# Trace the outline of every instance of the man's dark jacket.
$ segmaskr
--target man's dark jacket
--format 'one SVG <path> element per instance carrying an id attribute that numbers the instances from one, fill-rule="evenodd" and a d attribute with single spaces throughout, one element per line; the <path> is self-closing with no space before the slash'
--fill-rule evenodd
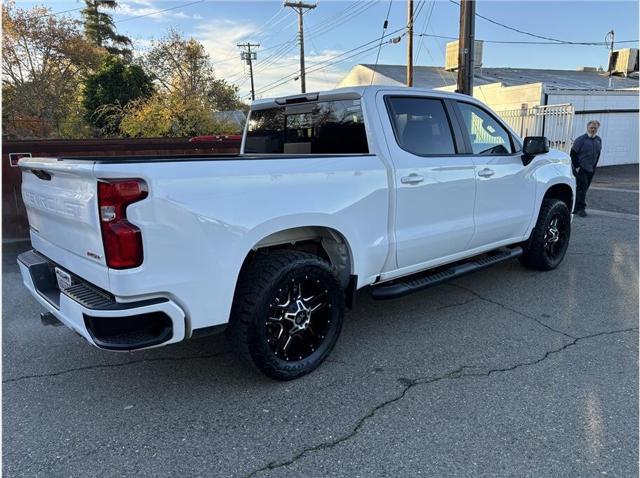
<path id="1" fill-rule="evenodd" d="M 588 172 L 593 173 L 597 165 L 601 153 L 602 145 L 601 138 L 597 135 L 592 138 L 587 134 L 583 134 L 577 138 L 574 142 L 570 152 L 573 167 L 575 168 L 579 167 Z"/>

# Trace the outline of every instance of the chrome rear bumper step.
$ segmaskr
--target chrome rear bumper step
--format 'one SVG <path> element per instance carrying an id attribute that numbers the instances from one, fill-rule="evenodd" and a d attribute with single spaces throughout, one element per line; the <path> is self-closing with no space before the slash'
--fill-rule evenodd
<path id="1" fill-rule="evenodd" d="M 462 276 L 520 256 L 524 252 L 520 246 L 512 248 L 504 248 L 490 253 L 477 256 L 463 262 L 458 262 L 445 269 L 440 268 L 435 271 L 427 271 L 419 275 L 413 275 L 403 280 L 399 280 L 373 287 L 371 291 L 372 298 L 380 300 L 391 299 L 401 297 L 409 294 L 418 291 L 441 284 Z"/>

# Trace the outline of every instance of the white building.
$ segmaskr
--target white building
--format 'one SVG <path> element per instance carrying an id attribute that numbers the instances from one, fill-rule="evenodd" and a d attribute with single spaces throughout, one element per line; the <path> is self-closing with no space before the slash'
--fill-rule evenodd
<path id="1" fill-rule="evenodd" d="M 474 96 L 487 104 L 497 112 L 506 114 L 504 119 L 515 111 L 543 111 L 543 106 L 569 104 L 573 113 L 567 120 L 567 136 L 574 138 L 585 132 L 587 121 L 593 119 L 600 121 L 601 127 L 599 134 L 603 140 L 603 152 L 600 165 L 639 163 L 638 139 L 639 135 L 639 86 L 636 61 L 630 76 L 613 76 L 611 89 L 608 74 L 593 68 L 584 68 L 577 71 L 505 68 L 478 68 L 474 76 Z M 354 67 L 337 86 L 347 86 L 377 84 L 404 85 L 406 80 L 406 67 L 402 65 L 377 65 L 361 64 Z M 440 67 L 418 66 L 414 68 L 414 86 L 452 91 L 456 88 L 457 73 Z M 549 121 L 546 131 L 543 119 L 542 132 L 549 137 Z M 521 134 L 542 134 L 539 127 L 537 132 L 521 131 Z"/>

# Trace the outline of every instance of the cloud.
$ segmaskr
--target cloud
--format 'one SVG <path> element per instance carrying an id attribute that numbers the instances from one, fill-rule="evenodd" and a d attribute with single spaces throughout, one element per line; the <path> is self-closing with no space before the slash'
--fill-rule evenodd
<path id="1" fill-rule="evenodd" d="M 240 94 L 250 95 L 249 67 L 240 60 L 240 49 L 237 44 L 250 38 L 260 27 L 249 22 L 218 19 L 212 22 L 201 23 L 196 26 L 192 35 L 202 43 L 212 59 L 217 77 L 240 85 Z M 290 81 L 278 86 L 279 80 L 289 75 L 296 77 L 299 70 L 299 53 L 294 30 L 288 43 L 274 39 L 275 44 L 286 43 L 278 48 L 271 47 L 274 43 L 266 43 L 261 47 L 270 49 L 263 52 L 258 47 L 257 52 L 258 59 L 254 64 L 254 78 L 257 97 L 266 97 L 300 93 L 300 81 Z M 318 63 L 327 62 L 343 51 L 327 50 L 317 51 L 308 44 L 305 58 L 307 74 L 306 79 L 307 91 L 313 91 L 331 89 L 345 76 L 350 67 L 349 63 L 321 67 Z M 260 90 L 273 82 L 272 89 L 260 94 Z"/>
<path id="2" fill-rule="evenodd" d="M 166 21 L 170 19 L 192 19 L 199 20 L 203 18 L 200 14 L 189 14 L 182 11 L 161 11 L 169 7 L 160 2 L 149 0 L 120 0 L 118 3 L 117 13 L 126 16 L 137 16 L 146 15 L 150 20 L 161 21 Z"/>

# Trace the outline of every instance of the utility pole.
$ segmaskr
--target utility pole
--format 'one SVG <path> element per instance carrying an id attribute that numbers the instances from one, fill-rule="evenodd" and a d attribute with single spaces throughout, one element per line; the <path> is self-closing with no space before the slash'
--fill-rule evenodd
<path id="1" fill-rule="evenodd" d="M 252 44 L 249 42 L 245 43 L 241 43 L 237 44 L 237 47 L 242 48 L 241 55 L 241 60 L 245 61 L 249 66 L 250 71 L 251 91 L 251 99 L 255 101 L 255 93 L 253 72 L 252 63 L 253 61 L 257 60 L 257 53 L 251 51 L 251 47 L 259 47 L 261 44 Z"/>
<path id="2" fill-rule="evenodd" d="M 406 82 L 408 87 L 413 87 L 413 27 L 414 19 L 413 0 L 408 0 L 407 21 L 408 34 L 407 45 L 407 61 Z"/>
<path id="3" fill-rule="evenodd" d="M 458 66 L 457 87 L 456 92 L 473 96 L 473 92 L 475 45 L 475 0 L 460 0 L 460 7 L 459 55 Z"/>
<path id="4" fill-rule="evenodd" d="M 304 54 L 304 40 L 303 17 L 305 10 L 310 10 L 316 8 L 316 4 L 303 3 L 302 1 L 294 2 L 288 2 L 284 1 L 284 6 L 293 8 L 298 13 L 300 56 L 300 69 L 301 91 L 302 93 L 306 93 L 305 69 Z"/>
<path id="5" fill-rule="evenodd" d="M 610 50 L 608 70 L 609 75 L 608 84 L 608 89 L 612 89 L 612 72 L 615 68 L 615 64 L 612 64 L 613 56 L 615 33 L 613 29 L 606 34 L 605 41 L 610 41 Z"/>

